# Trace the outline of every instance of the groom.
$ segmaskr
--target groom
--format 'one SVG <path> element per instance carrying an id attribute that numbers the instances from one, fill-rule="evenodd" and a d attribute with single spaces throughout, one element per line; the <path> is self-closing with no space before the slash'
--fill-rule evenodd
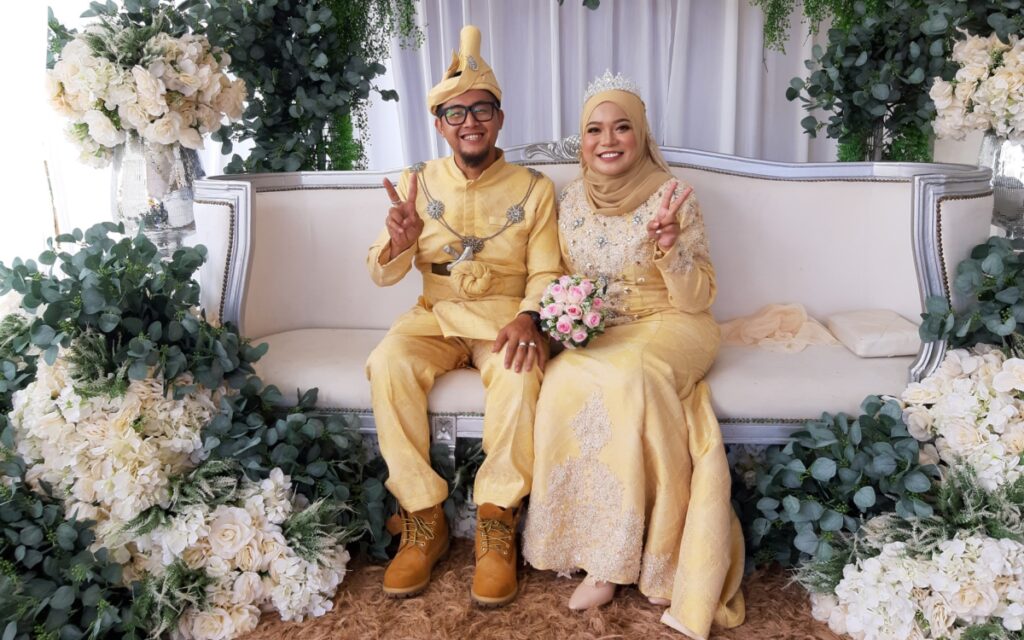
<path id="1" fill-rule="evenodd" d="M 557 235 L 553 183 L 535 171 L 507 163 L 495 143 L 505 115 L 500 109 L 501 91 L 492 70 L 480 56 L 480 31 L 474 26 L 463 27 L 460 46 L 441 82 L 429 92 L 427 102 L 436 128 L 452 148 L 452 156 L 416 165 L 402 173 L 397 190 L 386 178 L 384 184 L 391 201 L 384 229 L 369 251 L 367 264 L 374 283 L 384 287 L 400 281 L 413 266 L 422 274 L 423 293 L 415 306 L 396 320 L 390 331 L 369 357 L 367 368 L 381 452 L 389 468 L 388 489 L 398 498 L 402 533 L 398 552 L 385 571 L 383 589 L 389 596 L 408 597 L 427 587 L 433 565 L 448 550 L 448 527 L 442 507 L 448 484 L 430 468 L 427 398 L 437 376 L 463 366 L 479 369 L 486 392 L 483 445 L 486 457 L 473 486 L 477 510 L 476 567 L 470 596 L 479 604 L 496 607 L 512 601 L 517 594 L 515 533 L 521 501 L 529 491 L 532 479 L 534 410 L 547 354 L 547 341 L 537 330 L 539 301 L 547 285 L 560 274 L 560 253 Z"/>

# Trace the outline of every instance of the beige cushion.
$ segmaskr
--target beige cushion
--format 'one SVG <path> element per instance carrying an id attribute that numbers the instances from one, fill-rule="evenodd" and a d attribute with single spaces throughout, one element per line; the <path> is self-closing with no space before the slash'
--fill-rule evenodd
<path id="1" fill-rule="evenodd" d="M 720 420 L 767 419 L 805 419 L 818 417 L 822 411 L 855 413 L 866 394 L 897 394 L 905 386 L 911 358 L 861 360 L 840 345 L 830 346 L 810 346 L 800 353 L 775 353 L 752 347 L 723 347 L 708 377 L 711 386 L 714 409 Z M 289 404 L 296 403 L 296 388 L 320 387 L 318 406 L 323 408 L 368 411 L 370 407 L 370 390 L 365 375 L 365 363 L 371 351 L 386 333 L 381 330 L 340 329 L 304 329 L 274 334 L 254 341 L 269 343 L 269 352 L 256 366 L 258 375 L 267 383 L 279 386 Z M 483 387 L 478 374 L 472 369 L 461 369 L 442 376 L 429 396 L 429 411 L 436 413 L 481 414 L 483 410 Z"/>
<path id="2" fill-rule="evenodd" d="M 819 417 L 823 411 L 856 414 L 863 399 L 870 394 L 899 394 L 908 382 L 908 369 L 914 358 L 860 359 L 841 345 L 812 345 L 797 353 L 776 353 L 753 347 L 723 346 L 707 378 L 711 388 L 713 408 L 720 420 L 767 419 L 806 419 Z"/>
<path id="3" fill-rule="evenodd" d="M 921 343 L 917 326 L 893 311 L 882 309 L 872 309 L 844 312 L 831 315 L 827 319 L 827 325 L 832 334 L 853 353 L 863 358 L 901 356 L 918 354 Z"/>

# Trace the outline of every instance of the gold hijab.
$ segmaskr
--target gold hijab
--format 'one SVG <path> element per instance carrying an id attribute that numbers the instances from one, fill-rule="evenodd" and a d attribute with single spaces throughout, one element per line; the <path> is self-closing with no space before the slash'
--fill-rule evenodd
<path id="1" fill-rule="evenodd" d="M 580 125 L 581 141 L 585 135 L 585 129 L 594 110 L 602 103 L 609 102 L 616 104 L 624 111 L 632 126 L 637 142 L 638 155 L 634 163 L 622 174 L 615 176 L 604 175 L 590 168 L 581 156 L 580 165 L 587 200 L 593 210 L 600 215 L 619 215 L 632 211 L 649 198 L 660 186 L 673 177 L 651 134 L 644 104 L 638 96 L 630 91 L 612 89 L 593 94 L 584 105 Z"/>

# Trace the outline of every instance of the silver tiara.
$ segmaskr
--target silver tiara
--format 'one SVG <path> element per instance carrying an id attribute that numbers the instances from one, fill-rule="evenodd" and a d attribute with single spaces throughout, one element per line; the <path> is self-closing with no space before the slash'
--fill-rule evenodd
<path id="1" fill-rule="evenodd" d="M 588 87 L 584 96 L 584 103 L 594 95 L 601 92 L 611 90 L 620 90 L 629 92 L 639 96 L 640 90 L 637 84 L 620 73 L 613 75 L 609 69 L 604 74 L 595 79 Z"/>

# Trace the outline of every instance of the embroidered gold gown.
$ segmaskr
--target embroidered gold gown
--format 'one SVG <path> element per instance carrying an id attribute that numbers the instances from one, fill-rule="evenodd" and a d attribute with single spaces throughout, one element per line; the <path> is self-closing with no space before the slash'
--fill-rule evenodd
<path id="1" fill-rule="evenodd" d="M 583 349 L 564 351 L 547 366 L 536 413 L 534 478 L 524 537 L 524 558 L 535 567 L 566 573 L 582 568 L 591 580 L 637 585 L 646 596 L 671 599 L 670 614 L 695 638 L 707 638 L 712 622 L 728 628 L 742 623 L 745 610 L 740 586 L 744 557 L 742 531 L 730 504 L 730 476 L 720 432 L 703 378 L 718 351 L 719 330 L 709 311 L 716 290 L 699 205 L 692 194 L 678 213 L 682 227 L 676 245 L 658 257 L 645 228 L 658 209 L 666 184 L 634 211 L 614 217 L 594 213 L 587 203 L 582 182 L 578 179 L 563 190 L 558 221 L 561 249 L 568 272 L 607 280 L 608 329 Z"/>

